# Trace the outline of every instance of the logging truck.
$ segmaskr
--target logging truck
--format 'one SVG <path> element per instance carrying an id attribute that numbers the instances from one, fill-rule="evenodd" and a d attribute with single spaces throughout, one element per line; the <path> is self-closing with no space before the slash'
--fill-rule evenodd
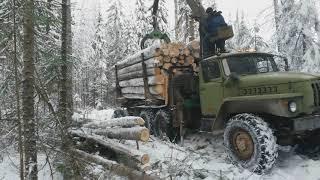
<path id="1" fill-rule="evenodd" d="M 306 73 L 288 72 L 288 64 L 286 60 L 268 53 L 252 52 L 246 52 L 228 53 L 203 59 L 197 56 L 198 47 L 190 44 L 185 46 L 172 44 L 151 46 L 120 62 L 115 67 L 117 95 L 117 99 L 130 115 L 139 116 L 145 120 L 147 126 L 156 137 L 168 137 L 173 140 L 183 134 L 187 128 L 200 131 L 215 132 L 223 131 L 224 135 L 224 144 L 232 161 L 245 168 L 257 173 L 264 173 L 272 167 L 278 155 L 278 145 L 291 145 L 297 143 L 299 139 L 313 136 L 320 127 L 320 76 Z"/>

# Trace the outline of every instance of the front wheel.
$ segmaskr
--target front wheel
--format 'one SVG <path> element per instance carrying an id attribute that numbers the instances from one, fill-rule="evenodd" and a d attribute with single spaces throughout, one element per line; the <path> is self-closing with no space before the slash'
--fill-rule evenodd
<path id="1" fill-rule="evenodd" d="M 225 130 L 224 135 L 224 143 L 227 149 L 228 155 L 231 161 L 236 164 L 258 174 L 262 174 L 271 169 L 273 166 L 278 156 L 277 146 L 276 142 L 276 138 L 273 134 L 272 130 L 264 120 L 252 114 L 245 114 L 239 114 L 231 118 L 228 123 Z"/>

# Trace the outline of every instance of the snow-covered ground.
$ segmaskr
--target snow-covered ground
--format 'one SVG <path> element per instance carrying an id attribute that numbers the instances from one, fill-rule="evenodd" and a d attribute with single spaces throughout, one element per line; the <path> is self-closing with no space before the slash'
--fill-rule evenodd
<path id="1" fill-rule="evenodd" d="M 211 179 L 250 180 L 264 179 L 273 180 L 320 180 L 320 161 L 315 161 L 306 157 L 295 154 L 292 149 L 287 148 L 286 151 L 280 151 L 279 159 L 276 165 L 269 174 L 261 175 L 257 175 L 246 170 L 236 167 L 228 161 L 224 148 L 222 135 L 217 136 L 199 135 L 189 135 L 185 141 L 184 148 L 168 142 L 163 142 L 155 138 L 149 142 L 140 146 L 141 150 L 149 153 L 152 163 L 156 163 L 158 167 L 155 171 L 161 174 L 162 177 L 169 177 L 170 173 L 176 179 L 199 179 L 203 178 L 208 180 Z M 126 142 L 132 146 L 136 145 L 132 142 Z"/>
<path id="2" fill-rule="evenodd" d="M 320 180 L 320 160 L 313 160 L 305 156 L 296 154 L 294 148 L 286 147 L 280 149 L 278 161 L 272 171 L 264 175 L 259 175 L 252 173 L 245 169 L 239 168 L 228 161 L 223 144 L 223 139 L 222 135 L 192 134 L 187 136 L 183 147 L 169 142 L 162 141 L 152 136 L 148 143 L 140 143 L 140 149 L 149 154 L 151 159 L 152 169 L 149 173 L 160 175 L 163 178 L 170 179 L 170 175 L 174 179 L 202 179 L 211 180 L 219 179 L 242 180 L 255 180 L 259 179 L 278 180 Z M 100 120 L 106 120 L 112 117 L 111 116 L 112 110 L 105 110 L 99 111 L 95 110 L 86 115 L 89 117 Z M 134 148 L 137 146 L 134 141 L 126 141 L 125 143 Z"/>
<path id="3" fill-rule="evenodd" d="M 20 178 L 19 175 L 19 154 L 15 153 L 11 154 L 6 153 L 8 154 L 3 155 L 2 160 L 0 157 L 0 180 L 17 180 Z M 38 157 L 38 166 L 39 174 L 38 172 L 39 180 L 52 180 L 50 179 L 57 180 L 62 180 L 62 177 L 52 169 L 52 174 L 49 165 L 46 161 L 46 156 L 43 154 L 39 154 Z"/>
<path id="4" fill-rule="evenodd" d="M 152 168 L 148 173 L 159 175 L 165 179 L 179 179 L 183 180 L 188 179 L 225 180 L 310 180 L 320 180 L 320 160 L 314 160 L 303 155 L 299 155 L 294 152 L 294 148 L 286 147 L 281 148 L 278 160 L 272 171 L 264 175 L 258 175 L 241 168 L 239 168 L 228 161 L 223 144 L 223 139 L 222 135 L 192 134 L 187 136 L 183 147 L 176 144 L 162 141 L 152 136 L 148 143 L 140 143 L 140 150 L 150 154 Z M 1 164 L 0 160 L 0 180 L 13 180 L 18 179 L 18 170 L 17 168 L 18 156 L 10 156 L 10 159 L 6 156 Z M 101 121 L 106 120 L 111 118 L 113 110 L 94 110 L 85 114 L 87 118 L 97 119 Z M 47 165 L 39 172 L 40 180 L 52 179 Z M 135 148 L 136 146 L 135 141 L 125 141 L 126 144 Z M 40 164 L 44 164 L 45 159 L 40 157 Z M 83 115 L 76 114 L 75 118 L 83 117 Z"/>

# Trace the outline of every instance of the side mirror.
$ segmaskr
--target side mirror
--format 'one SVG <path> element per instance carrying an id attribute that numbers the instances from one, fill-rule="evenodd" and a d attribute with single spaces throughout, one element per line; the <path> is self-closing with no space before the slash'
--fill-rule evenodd
<path id="1" fill-rule="evenodd" d="M 229 87 L 233 85 L 234 84 L 238 83 L 238 82 L 240 79 L 238 75 L 239 74 L 233 73 L 231 73 L 225 81 L 224 83 L 226 87 Z"/>
<path id="2" fill-rule="evenodd" d="M 232 72 L 229 76 L 230 80 L 235 81 L 239 81 L 239 77 L 237 73 Z"/>

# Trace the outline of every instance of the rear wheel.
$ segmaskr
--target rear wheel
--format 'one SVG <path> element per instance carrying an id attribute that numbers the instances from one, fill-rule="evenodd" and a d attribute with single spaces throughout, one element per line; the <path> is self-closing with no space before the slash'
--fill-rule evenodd
<path id="1" fill-rule="evenodd" d="M 160 138 L 161 139 L 170 139 L 168 140 L 173 141 L 177 140 L 177 131 L 174 131 L 174 128 L 172 127 L 171 118 L 171 113 L 168 111 L 164 110 L 160 110 L 156 113 L 154 123 L 154 135 Z"/>
<path id="2" fill-rule="evenodd" d="M 155 116 L 155 115 L 154 111 L 150 110 L 142 110 L 139 116 L 145 120 L 145 125 L 149 130 L 152 135 L 153 132 L 152 121 L 153 123 Z"/>
<path id="3" fill-rule="evenodd" d="M 268 124 L 261 119 L 261 118 L 251 114 L 240 114 L 231 118 L 225 130 L 224 135 L 224 143 L 227 149 L 228 156 L 232 162 L 240 166 L 248 169 L 258 174 L 262 174 L 272 168 L 278 156 L 277 146 L 275 137 L 271 128 L 269 128 Z"/>

